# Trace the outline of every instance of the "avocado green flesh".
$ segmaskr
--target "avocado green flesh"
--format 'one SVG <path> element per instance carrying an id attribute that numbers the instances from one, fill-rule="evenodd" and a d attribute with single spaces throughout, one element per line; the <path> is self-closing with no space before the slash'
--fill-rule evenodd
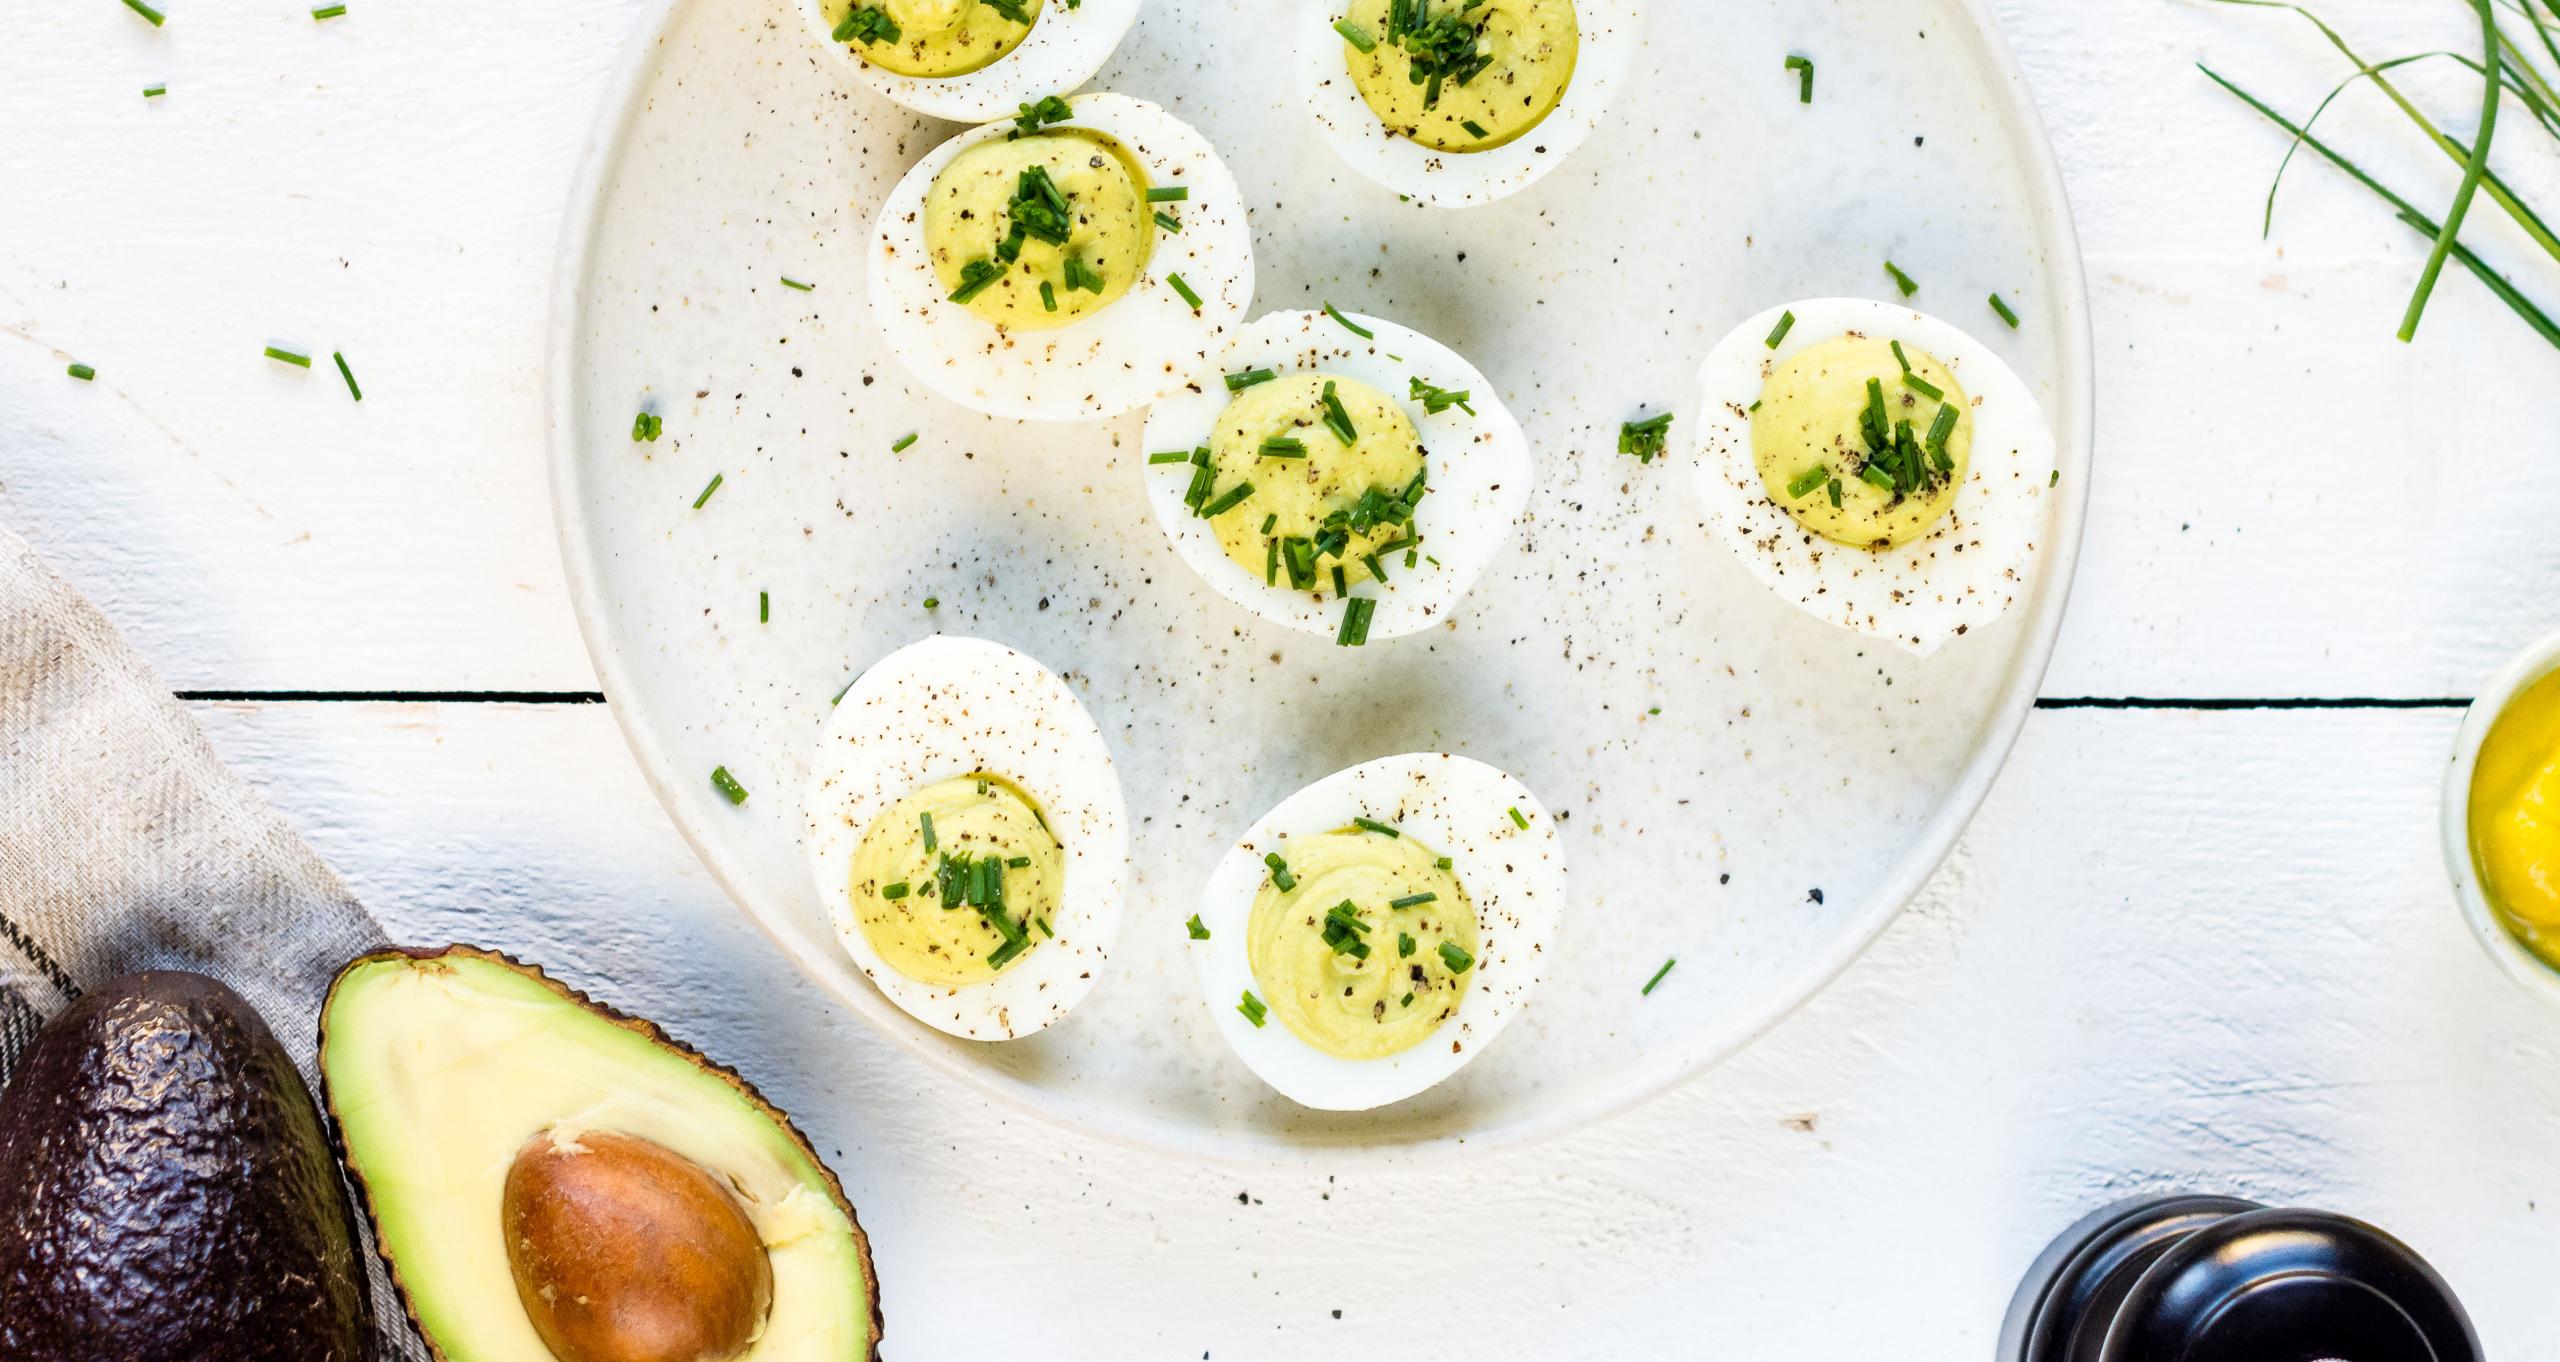
<path id="1" fill-rule="evenodd" d="M 1272 541 L 1318 538 L 1329 516 L 1351 509 L 1365 491 L 1401 492 L 1426 468 L 1426 454 L 1411 418 L 1389 395 L 1357 380 L 1315 372 L 1289 374 L 1245 388 L 1220 413 L 1210 440 L 1214 493 L 1248 482 L 1254 491 L 1216 518 L 1212 526 L 1226 555 L 1259 577 L 1272 572 Z M 1318 590 L 1330 590 L 1330 568 L 1339 562 L 1352 582 L 1370 579 L 1362 557 L 1413 532 L 1407 524 L 1383 524 L 1351 533 L 1341 553 L 1320 558 Z M 1347 445 L 1325 423 L 1323 393 L 1330 384 L 1350 421 L 1355 439 Z M 1265 457 L 1265 441 L 1274 438 L 1295 439 L 1303 446 L 1303 458 Z M 1285 569 L 1276 574 L 1280 585 L 1289 582 Z"/>
<path id="2" fill-rule="evenodd" d="M 1123 147 L 1107 137 L 1081 129 L 1055 129 L 1046 132 L 981 141 L 960 152 L 937 173 L 927 192 L 922 233 L 936 275 L 947 293 L 961 290 L 972 261 L 1003 268 L 1002 278 L 965 298 L 962 304 L 995 327 L 1031 332 L 1066 326 L 1117 301 L 1136 283 L 1152 251 L 1154 222 L 1145 200 L 1147 178 Z M 1000 252 L 1012 228 L 1011 205 L 1022 188 L 1022 174 L 1036 166 L 1067 201 L 1070 226 L 1064 243 L 1024 237 L 1015 260 L 1004 262 Z M 1100 282 L 1100 289 L 1069 287 L 1065 265 L 1070 257 Z"/>
<path id="3" fill-rule="evenodd" d="M 1438 853 L 1410 836 L 1393 837 L 1356 827 L 1289 841 L 1283 856 L 1295 883 L 1284 892 L 1270 876 L 1257 894 L 1248 919 L 1247 961 L 1271 1015 L 1305 1043 L 1338 1058 L 1361 1060 L 1387 1057 L 1422 1043 L 1458 1010 L 1474 975 L 1453 971 L 1439 953 L 1444 941 L 1475 957 L 1480 945 L 1476 910 L 1453 871 L 1438 866 Z M 1336 949 L 1323 936 L 1329 910 L 1348 901 L 1366 927 L 1367 956 Z M 1389 906 L 1397 900 L 1429 893 L 1433 901 L 1400 909 Z"/>
<path id="4" fill-rule="evenodd" d="M 944 857 L 993 858 L 1006 864 L 1000 877 L 1004 913 L 1031 944 L 1008 958 L 1007 965 L 1038 948 L 1044 937 L 1034 924 L 1058 912 L 1065 875 L 1065 850 L 1028 795 L 1012 782 L 993 773 L 975 773 L 929 784 L 909 794 L 867 827 L 852 861 L 850 895 L 863 936 L 889 967 L 919 981 L 957 987 L 989 982 L 1000 970 L 989 962 L 1009 941 L 976 907 L 947 904 L 941 896 L 938 872 Z M 936 831 L 933 850 L 925 847 L 922 818 L 929 816 Z M 900 884 L 906 890 L 893 900 L 884 891 Z"/>
<path id="5" fill-rule="evenodd" d="M 419 1328 L 449 1362 L 554 1362 L 518 1301 L 500 1226 L 506 1171 L 526 1139 L 548 1131 L 610 1131 L 655 1142 L 700 1165 L 734 1189 L 769 1253 L 774 1283 L 771 1315 L 745 1357 L 770 1362 L 869 1358 L 875 1343 L 867 1247 L 826 1173 L 777 1115 L 717 1070 L 501 959 L 452 953 L 434 957 L 375 956 L 349 967 L 333 990 L 323 1018 L 323 1071 L 350 1165 L 367 1191 L 383 1252 L 401 1281 Z"/>
<path id="6" fill-rule="evenodd" d="M 1375 40 L 1367 53 L 1346 41 L 1343 51 L 1355 88 L 1385 126 L 1432 150 L 1461 153 L 1483 152 L 1508 144 L 1533 129 L 1555 110 L 1569 87 L 1578 57 L 1579 25 L 1573 0 L 1482 0 L 1462 13 L 1475 30 L 1476 50 L 1491 58 L 1490 64 L 1462 84 L 1444 78 L 1437 99 L 1427 106 L 1429 83 L 1413 81 L 1413 57 L 1401 42 L 1387 40 L 1390 0 L 1352 0 L 1345 17 Z M 1459 12 L 1457 0 L 1445 0 L 1431 7 L 1434 16 Z"/>
<path id="7" fill-rule="evenodd" d="M 895 41 L 869 42 L 854 40 L 850 46 L 867 62 L 891 73 L 922 78 L 947 78 L 980 70 L 1013 51 L 1028 35 L 1039 16 L 1042 0 L 1025 0 L 1021 7 L 1029 22 L 1016 23 L 980 0 L 867 0 L 897 26 L 900 35 Z M 829 5 L 829 20 L 840 23 L 850 6 L 847 0 Z"/>
<path id="8" fill-rule="evenodd" d="M 319 1113 L 289 1055 L 246 999 L 208 976 L 170 971 L 134 974 L 95 985 L 45 1027 L 25 1053 L 0 1103 L 0 1355 L 13 1362 L 359 1362 L 371 1345 L 372 1313 L 352 1216 Z"/>
<path id="9" fill-rule="evenodd" d="M 1764 383 L 1758 406 L 1750 415 L 1754 460 L 1766 495 L 1808 531 L 1848 546 L 1881 550 L 1925 535 L 1951 510 L 1968 474 L 1973 425 L 1967 396 L 1951 370 L 1934 355 L 1906 343 L 1898 359 L 1888 340 L 1851 334 L 1808 347 L 1775 366 Z M 1914 491 L 1898 494 L 1860 477 L 1871 453 L 1860 420 L 1870 403 L 1868 380 L 1876 380 L 1886 408 L 1888 428 L 1908 422 L 1917 440 L 1924 440 L 1943 402 L 1958 415 L 1944 446 L 1953 471 Z M 1942 398 L 1929 398 L 1903 380 L 1905 360 L 1912 374 L 1941 391 Z M 1838 505 L 1833 504 L 1832 483 L 1838 483 Z"/>

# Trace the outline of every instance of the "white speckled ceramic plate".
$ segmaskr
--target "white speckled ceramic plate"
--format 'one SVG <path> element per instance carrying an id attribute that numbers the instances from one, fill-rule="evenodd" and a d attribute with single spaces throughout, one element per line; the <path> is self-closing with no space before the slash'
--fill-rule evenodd
<path id="1" fill-rule="evenodd" d="M 1510 1141 L 1562 1128 L 1665 1089 L 1745 1044 L 1841 970 L 1920 886 L 1980 800 L 2033 700 L 2068 590 L 2089 467 L 2091 361 L 2084 287 L 2062 190 L 2024 86 L 1974 0 L 1742 0 L 1654 5 L 1649 38 L 1605 122 L 1562 169 L 1500 204 L 1453 212 L 1405 205 L 1333 156 L 1298 99 L 1287 7 L 1258 0 L 1158 0 L 1093 85 L 1158 101 L 1208 134 L 1242 182 L 1256 227 L 1260 310 L 1334 303 L 1407 322 L 1463 352 L 1494 381 L 1535 445 L 1540 477 L 1515 537 L 1444 628 L 1354 651 L 1263 622 L 1219 596 L 1177 558 L 1145 504 L 1140 413 L 1098 424 L 1022 426 L 934 398 L 882 347 L 862 278 L 873 213 L 902 170 L 952 131 L 882 100 L 812 41 L 791 0 L 676 0 L 629 57 L 572 201 L 553 302 L 551 471 L 573 598 L 617 717 L 678 825 L 742 907 L 843 1004 L 948 1069 L 1027 1107 L 1106 1136 L 1207 1156 Z M 1705 533 L 1675 464 L 1639 465 L 1613 449 L 1621 420 L 1693 402 L 1699 360 L 1733 322 L 1793 297 L 1888 293 L 1887 257 L 1921 281 L 1914 301 L 1992 344 L 2034 389 L 2057 427 L 2061 475 L 2035 589 L 2001 621 L 1925 659 L 1824 625 L 1771 593 Z M 1113 964 L 1072 1017 L 1032 1038 L 993 1046 L 949 1039 L 899 1013 L 853 967 L 812 885 L 800 843 L 801 793 L 831 695 L 868 663 L 937 629 L 1007 641 L 1068 677 L 1117 753 L 1131 814 L 1130 903 Z M 1268 1090 L 1219 1040 L 1186 958 L 1184 920 L 1231 840 L 1296 788 L 1365 759 L 1417 749 L 1463 752 L 1521 776 L 1557 816 L 1573 877 L 1547 980 L 1497 1045 L 1444 1085 L 1366 1114 L 1313 1113 Z M 1816 101 L 1798 104 L 1791 52 L 1816 58 Z M 724 764 L 752 794 L 733 808 L 707 779 Z M 661 413 L 663 438 L 633 443 L 634 412 Z M 2012 333 L 1983 301 L 1997 289 L 2024 317 Z M 1669 956 L 1680 964 L 1649 997 L 1641 986 Z"/>

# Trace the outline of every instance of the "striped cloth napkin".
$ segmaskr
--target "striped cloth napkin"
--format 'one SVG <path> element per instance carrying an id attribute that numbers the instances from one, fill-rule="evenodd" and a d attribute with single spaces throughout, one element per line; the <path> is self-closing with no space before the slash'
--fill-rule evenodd
<path id="1" fill-rule="evenodd" d="M 201 731 L 99 612 L 45 566 L 22 540 L 0 529 L 0 1081 L 4 1081 L 44 1020 L 79 995 L 83 986 L 141 969 L 188 969 L 220 978 L 254 1004 L 318 1090 L 315 1056 L 320 1003 L 337 968 L 385 940 L 381 929 L 333 872 L 262 800 L 219 762 Z M 383 1359 L 424 1359 L 378 1260 L 368 1253 Z"/>

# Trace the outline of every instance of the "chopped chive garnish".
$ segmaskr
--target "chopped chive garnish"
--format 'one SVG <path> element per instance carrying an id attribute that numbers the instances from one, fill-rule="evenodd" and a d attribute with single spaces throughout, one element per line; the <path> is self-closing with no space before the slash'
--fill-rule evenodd
<path id="1" fill-rule="evenodd" d="M 1188 187 L 1179 185 L 1151 187 L 1146 191 L 1145 200 L 1150 203 L 1175 202 L 1187 201 L 1189 195 Z"/>
<path id="2" fill-rule="evenodd" d="M 1070 121 L 1073 116 L 1072 106 L 1059 96 L 1049 95 L 1034 103 L 1019 103 L 1017 113 L 1012 119 L 1020 135 L 1037 132 L 1043 125 Z M 1017 12 L 1014 22 L 1026 22 Z M 896 33 L 893 27 L 890 40 L 896 41 Z"/>
<path id="3" fill-rule="evenodd" d="M 93 367 L 84 363 L 75 362 L 68 365 L 67 372 L 69 376 L 84 382 L 94 380 L 95 372 Z"/>
<path id="4" fill-rule="evenodd" d="M 1354 825 L 1367 831 L 1393 838 L 1400 838 L 1401 834 L 1398 829 L 1386 823 L 1363 816 L 1357 816 L 1352 820 Z"/>
<path id="5" fill-rule="evenodd" d="M 770 623 L 770 600 L 769 591 L 759 590 L 759 623 Z"/>
<path id="6" fill-rule="evenodd" d="M 1839 509 L 1842 504 L 1842 483 L 1835 475 L 1827 479 L 1827 493 L 1829 502 L 1834 509 Z"/>
<path id="7" fill-rule="evenodd" d="M 963 266 L 960 285 L 947 295 L 948 301 L 965 304 L 1001 279 L 1004 271 L 987 259 L 979 258 L 968 262 Z"/>
<path id="8" fill-rule="evenodd" d="M 1237 1009 L 1257 1029 L 1264 1027 L 1267 1014 L 1267 1006 L 1249 990 L 1242 993 L 1240 1002 Z"/>
<path id="9" fill-rule="evenodd" d="M 1906 369 L 1902 377 L 1903 385 L 1929 400 L 1944 401 L 1944 391 L 1915 372 Z"/>
<path id="10" fill-rule="evenodd" d="M 1409 1008 L 1412 1004 L 1416 996 L 1413 992 L 1409 991 L 1402 995 L 1400 1002 L 1401 1007 Z"/>
<path id="11" fill-rule="evenodd" d="M 999 970 L 1011 962 L 1029 948 L 1028 935 L 1011 938 L 987 957 L 987 964 L 991 970 Z"/>
<path id="12" fill-rule="evenodd" d="M 352 399 L 359 402 L 363 401 L 363 395 L 355 377 L 341 352 L 332 351 L 332 359 L 350 392 Z"/>
<path id="13" fill-rule="evenodd" d="M 1197 913 L 1191 916 L 1186 925 L 1190 940 L 1211 940 L 1211 933 Z"/>
<path id="14" fill-rule="evenodd" d="M 916 443 L 920 437 L 917 432 L 911 432 L 902 436 L 890 446 L 890 452 L 895 453 L 902 452 Z"/>
<path id="15" fill-rule="evenodd" d="M 1374 52 L 1377 39 L 1365 28 L 1347 18 L 1335 23 L 1333 27 L 1353 48 L 1364 54 Z"/>
<path id="16" fill-rule="evenodd" d="M 1034 919 L 1044 937 L 1055 937 L 1054 929 L 1046 915 L 1042 915 Z"/>
<path id="17" fill-rule="evenodd" d="M 1167 211 L 1159 210 L 1153 214 L 1154 220 L 1161 228 L 1170 233 L 1180 234 L 1182 227 L 1180 220 Z"/>
<path id="18" fill-rule="evenodd" d="M 715 473 L 692 505 L 694 509 L 699 510 L 709 501 L 725 479 L 725 474 Z"/>
<path id="19" fill-rule="evenodd" d="M 1789 55 L 1784 62 L 1784 69 L 1797 73 L 1799 80 L 1799 103 L 1808 105 L 1812 102 L 1815 76 L 1813 61 L 1801 55 Z"/>
<path id="20" fill-rule="evenodd" d="M 656 442 L 663 430 L 663 418 L 657 414 L 644 410 L 636 414 L 632 429 L 632 441 L 637 442 Z"/>
<path id="21" fill-rule="evenodd" d="M 1648 996 L 1676 964 L 1676 958 L 1667 959 L 1663 964 L 1642 988 L 1639 996 Z"/>
<path id="22" fill-rule="evenodd" d="M 1323 388 L 1320 401 L 1324 411 L 1324 425 L 1346 448 L 1357 443 L 1357 431 L 1346 409 L 1338 396 L 1335 381 L 1327 380 Z"/>
<path id="23" fill-rule="evenodd" d="M 345 4 L 332 4 L 331 5 L 315 8 L 310 11 L 313 21 L 322 21 L 343 15 L 348 11 Z"/>
<path id="24" fill-rule="evenodd" d="M 1859 479 L 1890 493 L 1896 491 L 1898 484 L 1894 475 L 1874 463 L 1870 463 L 1858 472 Z"/>
<path id="25" fill-rule="evenodd" d="M 1665 412 L 1640 421 L 1623 423 L 1618 442 L 1618 453 L 1638 458 L 1639 462 L 1647 465 L 1664 453 L 1667 446 L 1667 432 L 1673 422 L 1673 414 Z"/>
<path id="26" fill-rule="evenodd" d="M 1913 371 L 1898 339 L 1890 342 L 1889 347 L 1895 358 L 1902 372 L 1907 375 Z"/>
<path id="27" fill-rule="evenodd" d="M 1271 872 L 1274 885 L 1284 893 L 1294 890 L 1296 881 L 1285 860 L 1276 853 L 1268 853 L 1263 860 Z"/>
<path id="28" fill-rule="evenodd" d="M 142 92 L 144 98 L 154 98 L 166 95 L 166 84 L 155 84 L 144 88 Z"/>
<path id="29" fill-rule="evenodd" d="M 779 281 L 784 287 L 803 292 L 813 291 L 814 285 L 810 283 L 797 280 L 786 275 L 779 277 Z"/>
<path id="30" fill-rule="evenodd" d="M 1409 394 L 1412 399 L 1422 403 L 1427 414 L 1436 415 L 1454 405 L 1472 416 L 1476 413 L 1470 404 L 1471 390 L 1452 391 L 1430 383 L 1418 377 L 1411 377 L 1409 381 Z"/>
<path id="31" fill-rule="evenodd" d="M 2059 476 L 2058 468 L 2050 471 L 2048 485 L 2050 487 L 2058 486 Z"/>
<path id="32" fill-rule="evenodd" d="M 1959 413 L 1953 404 L 1942 402 L 1932 422 L 1923 447 L 1933 455 L 1941 453 L 1958 420 Z"/>
<path id="33" fill-rule="evenodd" d="M 308 356 L 270 345 L 264 348 L 265 357 L 306 369 L 312 365 Z"/>
<path id="34" fill-rule="evenodd" d="M 1348 596 L 1347 578 L 1345 570 L 1341 565 L 1337 564 L 1330 568 L 1334 595 L 1339 599 Z"/>
<path id="35" fill-rule="evenodd" d="M 859 41 L 866 45 L 897 42 L 902 36 L 901 28 L 879 6 L 867 4 L 852 8 L 831 32 L 832 40 L 841 43 Z"/>
<path id="36" fill-rule="evenodd" d="M 1057 308 L 1054 286 L 1050 281 L 1043 280 L 1040 285 L 1039 292 L 1044 311 L 1055 312 Z"/>
<path id="37" fill-rule="evenodd" d="M 894 902 L 907 898 L 911 891 L 911 885 L 905 881 L 899 881 L 883 887 L 879 895 L 885 900 Z"/>
<path id="38" fill-rule="evenodd" d="M 144 18 L 155 28 L 164 25 L 165 16 L 143 0 L 124 0 L 126 6 Z"/>
<path id="39" fill-rule="evenodd" d="M 1818 464 L 1801 473 L 1787 484 L 1787 492 L 1791 499 L 1802 498 L 1819 488 L 1830 475 L 1826 466 Z"/>
<path id="40" fill-rule="evenodd" d="M 1511 806 L 1507 811 L 1510 819 L 1517 828 L 1525 830 L 1529 827 L 1529 819 L 1515 806 Z"/>
<path id="41" fill-rule="evenodd" d="M 749 796 L 745 788 L 723 765 L 715 767 L 710 777 L 712 785 L 732 806 L 745 804 Z"/>
<path id="42" fill-rule="evenodd" d="M 1884 268 L 1903 296 L 1908 297 L 1915 293 L 1920 285 L 1891 261 L 1887 259 L 1884 263 Z"/>
<path id="43" fill-rule="evenodd" d="M 1402 910 L 1436 901 L 1436 893 L 1424 892 L 1393 899 L 1388 906 L 1392 909 Z"/>
<path id="44" fill-rule="evenodd" d="M 1200 509 L 1199 516 L 1203 519 L 1214 519 L 1232 510 L 1253 494 L 1254 488 L 1250 482 L 1240 482 L 1219 495 Z"/>
<path id="45" fill-rule="evenodd" d="M 1187 450 L 1152 452 L 1148 457 L 1148 461 L 1151 466 L 1159 465 L 1188 464 L 1192 457 L 1191 451 Z"/>
<path id="46" fill-rule="evenodd" d="M 1257 532 L 1264 535 L 1269 535 L 1276 525 L 1277 521 L 1276 513 L 1267 513 Z"/>
<path id="47" fill-rule="evenodd" d="M 1998 293 L 1992 293 L 1988 299 L 1991 309 L 2012 329 L 2017 329 L 2020 325 L 2020 319 L 2008 303 Z"/>
<path id="48" fill-rule="evenodd" d="M 1245 389 L 1271 380 L 1277 376 L 1270 368 L 1256 368 L 1224 375 L 1224 384 L 1230 392 L 1239 392 Z"/>
<path id="49" fill-rule="evenodd" d="M 1471 119 L 1461 121 L 1461 126 L 1469 135 L 1480 139 L 1487 136 L 1488 132 L 1482 125 Z"/>
<path id="50" fill-rule="evenodd" d="M 919 823 L 923 848 L 928 854 L 938 850 L 938 840 L 930 812 L 919 812 Z"/>
<path id="51" fill-rule="evenodd" d="M 1776 324 L 1765 340 L 1766 348 L 1774 350 L 1781 344 L 1795 323 L 1796 318 L 1792 311 L 1784 311 Z"/>
<path id="52" fill-rule="evenodd" d="M 1438 954 L 1452 974 L 1464 974 L 1473 966 L 1474 960 L 1471 954 L 1453 942 L 1443 941 L 1438 945 Z"/>
<path id="53" fill-rule="evenodd" d="M 1453 858 L 1446 856 L 1436 858 L 1435 864 L 1438 869 L 1445 871 L 1453 869 Z"/>
<path id="54" fill-rule="evenodd" d="M 1182 298 L 1186 305 L 1196 311 L 1202 308 L 1203 300 L 1183 279 L 1179 273 L 1167 273 L 1166 283 Z"/>
<path id="55" fill-rule="evenodd" d="M 1415 952 L 1418 946 L 1417 941 L 1409 934 L 1400 931 L 1398 935 L 1398 958 L 1410 958 Z"/>
<path id="56" fill-rule="evenodd" d="M 1388 581 L 1388 576 L 1381 563 L 1377 553 L 1363 554 L 1360 560 L 1375 580 L 1381 583 Z"/>
<path id="57" fill-rule="evenodd" d="M 842 699 L 851 689 L 855 683 L 856 678 L 847 681 L 831 698 L 830 703 L 831 707 L 840 705 Z"/>
<path id="58" fill-rule="evenodd" d="M 921 603 L 923 608 L 929 611 L 937 609 L 941 603 L 938 597 L 926 596 Z"/>
<path id="59" fill-rule="evenodd" d="M 1306 457 L 1306 447 L 1303 441 L 1295 437 L 1285 436 L 1269 436 L 1258 447 L 1258 457 L 1273 459 L 1302 459 Z"/>
<path id="60" fill-rule="evenodd" d="M 1323 303 L 1323 311 L 1340 325 L 1363 339 L 1374 339 L 1374 332 L 1353 322 L 1334 305 L 1329 300 Z"/>

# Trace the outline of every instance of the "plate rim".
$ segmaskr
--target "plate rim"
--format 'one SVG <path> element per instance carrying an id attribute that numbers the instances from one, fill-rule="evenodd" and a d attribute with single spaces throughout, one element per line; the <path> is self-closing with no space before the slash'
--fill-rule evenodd
<path id="1" fill-rule="evenodd" d="M 2096 390 L 2093 325 L 2084 258 L 2059 161 L 2028 83 L 1986 0 L 1947 0 L 1993 78 L 1985 85 L 2027 175 L 2030 204 L 2052 277 L 2058 351 L 2057 467 L 2072 481 L 2025 617 L 2025 632 L 1975 750 L 1935 812 L 1915 832 L 1913 847 L 1831 945 L 1784 979 L 1772 1007 L 1655 1061 L 1640 1060 L 1594 1101 L 1562 1105 L 1460 1133 L 1296 1138 L 1212 1128 L 1189 1132 L 1089 1104 L 1059 1105 L 1048 1092 L 968 1060 L 959 1048 L 921 1026 L 882 1025 L 790 942 L 746 889 L 738 867 L 686 810 L 668 754 L 642 722 L 632 668 L 610 627 L 580 493 L 582 482 L 572 401 L 580 299 L 601 221 L 604 191 L 644 104 L 646 80 L 686 0 L 650 0 L 620 54 L 580 154 L 552 257 L 543 376 L 546 479 L 572 613 L 618 730 L 661 809 L 725 896 L 808 981 L 908 1053 L 973 1090 L 1051 1124 L 1135 1150 L 1233 1166 L 1303 1163 L 1316 1158 L 1390 1164 L 1454 1149 L 1491 1150 L 1521 1147 L 1593 1125 L 1685 1085 L 1759 1040 L 1806 1005 L 1867 951 L 1946 862 L 2006 764 L 2035 704 L 2059 641 L 2084 537 L 2094 455 Z"/>

